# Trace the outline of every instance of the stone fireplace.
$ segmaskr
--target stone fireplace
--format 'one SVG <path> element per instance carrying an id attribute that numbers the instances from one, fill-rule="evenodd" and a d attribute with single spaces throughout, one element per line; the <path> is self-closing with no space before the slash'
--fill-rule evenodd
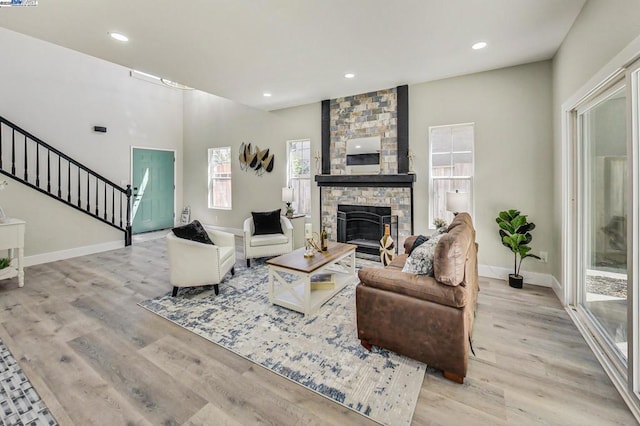
<path id="1" fill-rule="evenodd" d="M 416 175 L 408 174 L 408 85 L 395 88 L 331 100 L 322 101 L 322 174 L 314 176 L 320 189 L 321 223 L 325 228 L 331 240 L 338 241 L 338 205 L 369 206 L 390 208 L 390 216 L 397 216 L 397 227 L 396 246 L 401 247 L 404 239 L 413 233 L 413 184 Z M 372 137 L 379 136 L 381 141 L 380 158 L 380 173 L 373 175 L 347 174 L 346 161 L 346 147 L 348 139 Z M 382 233 L 376 239 L 382 238 Z"/>

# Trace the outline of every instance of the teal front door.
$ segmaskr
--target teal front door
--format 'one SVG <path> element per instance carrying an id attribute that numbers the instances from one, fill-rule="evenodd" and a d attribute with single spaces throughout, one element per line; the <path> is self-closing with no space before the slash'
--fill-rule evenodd
<path id="1" fill-rule="evenodd" d="M 134 234 L 170 228 L 174 226 L 174 151 L 133 148 L 133 180 L 132 229 Z"/>

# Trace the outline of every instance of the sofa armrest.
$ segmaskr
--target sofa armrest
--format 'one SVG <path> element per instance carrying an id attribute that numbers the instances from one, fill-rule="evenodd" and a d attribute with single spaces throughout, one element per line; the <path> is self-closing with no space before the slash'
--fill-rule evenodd
<path id="1" fill-rule="evenodd" d="M 219 246 L 226 247 L 235 247 L 235 237 L 233 234 L 226 232 L 214 229 L 205 225 L 204 227 L 210 238 L 214 244 Z"/>
<path id="2" fill-rule="evenodd" d="M 404 245 L 405 253 L 408 254 L 409 254 L 414 243 L 418 236 L 416 235 L 409 235 L 404 241 Z"/>
<path id="3" fill-rule="evenodd" d="M 358 275 L 362 285 L 377 288 L 382 290 L 404 295 L 415 298 L 425 300 L 455 308 L 461 308 L 465 306 L 467 302 L 467 289 L 461 286 L 451 286 L 440 283 L 430 276 L 402 272 L 392 268 L 364 268 L 359 270 Z"/>
<path id="4" fill-rule="evenodd" d="M 281 227 L 284 235 L 291 239 L 293 235 L 293 226 L 290 220 L 285 216 L 280 216 Z"/>

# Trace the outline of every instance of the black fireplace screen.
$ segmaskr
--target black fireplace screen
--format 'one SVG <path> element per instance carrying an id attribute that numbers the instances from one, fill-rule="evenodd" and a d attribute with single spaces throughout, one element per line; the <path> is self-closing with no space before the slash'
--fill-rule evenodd
<path id="1" fill-rule="evenodd" d="M 390 225 L 390 234 L 395 243 L 395 252 L 398 253 L 398 219 L 397 215 L 391 215 L 391 207 L 348 205 L 338 205 L 337 220 L 337 238 L 338 242 L 353 244 L 358 246 L 357 251 L 359 252 L 376 255 L 379 254 L 380 240 L 384 234 L 385 225 Z"/>

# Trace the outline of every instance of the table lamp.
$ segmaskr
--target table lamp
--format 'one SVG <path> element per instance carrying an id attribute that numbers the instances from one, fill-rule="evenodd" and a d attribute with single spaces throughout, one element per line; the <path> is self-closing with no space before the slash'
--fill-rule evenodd
<path id="1" fill-rule="evenodd" d="M 286 217 L 291 218 L 294 212 L 294 210 L 291 205 L 294 199 L 294 193 L 292 188 L 287 187 L 283 187 L 282 190 L 282 201 L 286 203 Z"/>
<path id="2" fill-rule="evenodd" d="M 446 210 L 452 212 L 454 216 L 461 212 L 468 210 L 468 193 L 462 193 L 457 190 L 454 192 L 446 192 Z"/>

